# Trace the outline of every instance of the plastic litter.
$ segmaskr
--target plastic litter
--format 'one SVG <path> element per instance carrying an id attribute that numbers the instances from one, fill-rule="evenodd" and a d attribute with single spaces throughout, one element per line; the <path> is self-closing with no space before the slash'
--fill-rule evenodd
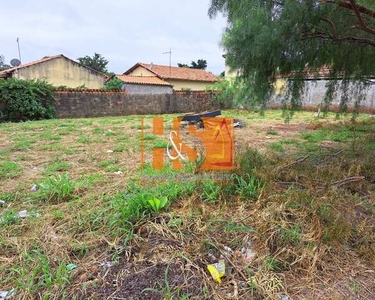
<path id="1" fill-rule="evenodd" d="M 239 122 L 235 122 L 233 126 L 235 127 L 233 128 L 244 128 L 244 124 L 242 122 L 238 121 Z"/>
<path id="2" fill-rule="evenodd" d="M 66 265 L 66 269 L 69 271 L 71 271 L 77 268 L 77 265 L 76 265 L 72 263 Z"/>
<path id="3" fill-rule="evenodd" d="M 0 207 L 4 206 L 5 202 L 6 201 L 0 200 Z"/>
<path id="4" fill-rule="evenodd" d="M 114 263 L 109 261 L 105 261 L 99 264 L 101 265 L 98 266 L 105 268 L 109 268 L 113 266 L 114 264 Z"/>
<path id="5" fill-rule="evenodd" d="M 278 300 L 289 300 L 290 299 L 289 296 L 282 294 L 279 293 L 277 294 Z"/>
<path id="6" fill-rule="evenodd" d="M 224 250 L 227 255 L 229 255 L 233 253 L 233 251 L 230 247 L 226 246 L 223 246 Z"/>
<path id="7" fill-rule="evenodd" d="M 216 282 L 220 283 L 222 282 L 221 278 L 225 276 L 226 270 L 226 265 L 224 260 L 222 260 L 217 263 L 213 264 L 207 266 L 207 268 L 213 278 Z"/>
<path id="8" fill-rule="evenodd" d="M 20 211 L 18 214 L 18 217 L 21 218 L 26 218 L 30 215 L 29 214 L 26 210 L 22 210 L 24 211 Z"/>
<path id="9" fill-rule="evenodd" d="M 18 217 L 22 219 L 26 218 L 32 215 L 28 213 L 27 210 L 23 210 L 23 211 L 18 212 Z M 35 214 L 31 214 L 36 217 L 40 217 L 40 214 L 38 213 L 33 213 Z"/>
<path id="10" fill-rule="evenodd" d="M 113 174 L 120 175 L 124 173 L 122 171 L 118 171 Z"/>
<path id="11" fill-rule="evenodd" d="M 7 299 L 11 299 L 14 295 L 15 297 L 15 289 L 12 289 L 8 291 L 0 291 L 0 300 Z"/>
<path id="12" fill-rule="evenodd" d="M 247 263 L 251 263 L 254 259 L 256 255 L 256 254 L 252 249 L 252 245 L 251 241 L 247 241 L 245 244 L 245 246 L 241 249 L 241 253 L 244 259 Z"/>
<path id="13" fill-rule="evenodd" d="M 115 151 L 111 150 L 108 150 L 107 153 L 113 153 Z"/>
<path id="14" fill-rule="evenodd" d="M 39 189 L 38 185 L 34 184 L 33 185 L 30 190 L 31 192 L 35 192 L 39 190 Z"/>

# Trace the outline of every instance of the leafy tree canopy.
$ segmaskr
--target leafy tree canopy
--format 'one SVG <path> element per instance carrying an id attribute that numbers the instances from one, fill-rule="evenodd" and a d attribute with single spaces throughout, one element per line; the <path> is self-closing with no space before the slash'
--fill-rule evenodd
<path id="1" fill-rule="evenodd" d="M 375 1 L 359 0 L 211 0 L 211 5 L 208 13 L 211 18 L 222 12 L 227 19 L 227 27 L 223 35 L 222 44 L 227 52 L 227 62 L 231 68 L 239 70 L 251 96 L 251 102 L 265 104 L 271 95 L 275 81 L 280 74 L 291 74 L 294 80 L 289 80 L 287 97 L 294 107 L 298 107 L 301 92 L 304 84 L 301 79 L 305 77 L 306 73 L 312 74 L 324 67 L 328 68 L 332 78 L 341 78 L 345 88 L 341 100 L 343 107 L 348 99 L 347 88 L 349 80 L 356 80 L 357 86 L 367 78 L 375 74 Z M 332 90 L 338 86 L 331 83 L 327 88 L 326 101 L 332 100 Z"/>
<path id="2" fill-rule="evenodd" d="M 105 74 L 109 71 L 107 69 L 108 61 L 102 55 L 98 53 L 94 53 L 94 54 L 91 58 L 90 56 L 80 57 L 77 59 L 82 65 L 86 66 Z"/>
<path id="3" fill-rule="evenodd" d="M 178 67 L 190 68 L 195 69 L 200 69 L 205 70 L 207 67 L 207 61 L 202 59 L 198 59 L 197 62 L 193 61 L 192 61 L 190 66 L 186 64 L 180 63 L 178 63 Z"/>

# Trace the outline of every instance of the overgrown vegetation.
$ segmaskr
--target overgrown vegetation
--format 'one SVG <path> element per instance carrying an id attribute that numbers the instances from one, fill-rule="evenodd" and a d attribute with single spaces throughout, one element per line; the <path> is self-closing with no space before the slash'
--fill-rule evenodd
<path id="1" fill-rule="evenodd" d="M 115 77 L 109 80 L 109 81 L 105 83 L 104 88 L 106 90 L 121 90 L 124 83 L 119 79 L 119 78 Z"/>
<path id="2" fill-rule="evenodd" d="M 225 115 L 241 119 L 248 126 L 236 130 L 236 147 L 235 169 L 229 173 L 202 173 L 199 169 L 200 162 L 184 164 L 184 171 L 173 170 L 167 162 L 163 171 L 152 170 L 152 148 L 156 142 L 167 143 L 164 137 L 152 138 L 152 116 L 146 116 L 145 164 L 142 169 L 139 163 L 139 117 L 130 117 L 44 121 L 0 124 L 0 138 L 5 146 L 0 153 L 0 174 L 8 174 L 4 170 L 11 170 L 12 176 L 1 176 L 0 209 L 0 279 L 4 290 L 16 289 L 16 297 L 32 299 L 37 297 L 71 299 L 99 298 L 184 299 L 229 299 L 278 299 L 286 295 L 298 299 L 337 298 L 371 298 L 375 280 L 373 274 L 375 253 L 374 240 L 375 187 L 374 158 L 374 121 L 361 115 L 355 127 L 347 120 L 336 120 L 334 115 L 315 120 L 313 113 L 298 113 L 289 124 L 284 124 L 280 110 L 267 112 L 263 115 L 248 112 L 224 111 Z M 229 274 L 219 284 L 214 282 L 206 267 L 221 260 L 226 261 Z M 37 141 L 19 148 L 18 143 L 26 138 Z M 18 214 L 25 209 L 30 215 L 22 219 Z M 36 191 L 29 190 L 34 183 L 40 188 Z M 89 143 L 81 141 L 79 137 L 88 137 Z M 57 134 L 62 139 L 49 139 Z"/>
<path id="3" fill-rule="evenodd" d="M 54 100 L 54 87 L 45 81 L 37 80 L 28 80 L 9 79 L 0 81 L 0 122 L 9 121 L 16 121 L 37 120 L 55 118 L 55 109 L 52 103 Z"/>

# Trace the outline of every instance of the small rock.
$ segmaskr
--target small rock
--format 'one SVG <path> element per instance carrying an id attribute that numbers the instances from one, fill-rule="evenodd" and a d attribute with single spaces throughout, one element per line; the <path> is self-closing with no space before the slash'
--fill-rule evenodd
<path id="1" fill-rule="evenodd" d="M 31 187 L 30 191 L 33 192 L 35 192 L 39 190 L 39 187 L 35 184 Z"/>
<path id="2" fill-rule="evenodd" d="M 108 150 L 107 153 L 113 153 L 115 151 L 111 150 Z"/>

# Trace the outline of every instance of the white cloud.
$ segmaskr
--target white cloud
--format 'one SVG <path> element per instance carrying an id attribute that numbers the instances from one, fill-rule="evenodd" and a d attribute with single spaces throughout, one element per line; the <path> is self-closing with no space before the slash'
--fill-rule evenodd
<path id="1" fill-rule="evenodd" d="M 221 56 L 222 52 L 219 46 L 219 41 L 225 22 L 223 18 L 212 21 L 207 16 L 209 1 L 195 0 L 186 1 L 164 0 L 148 0 L 138 1 L 116 0 L 107 1 L 97 0 L 36 0 L 32 1 L 6 0 L 2 4 L 2 23 L 7 25 L 6 29 L 0 31 L 0 54 L 4 55 L 7 61 L 18 56 L 16 38 L 20 37 L 23 62 L 35 60 L 47 55 L 62 53 L 74 59 L 80 56 L 91 55 L 95 52 L 100 53 L 110 61 L 109 69 L 118 73 L 123 72 L 137 62 L 152 62 L 162 64 L 167 64 L 169 60 L 168 56 L 160 54 L 172 48 L 172 59 L 174 66 L 178 62 L 189 63 L 193 60 L 204 59 L 208 60 L 208 69 L 217 74 L 224 70 L 224 61 Z"/>

